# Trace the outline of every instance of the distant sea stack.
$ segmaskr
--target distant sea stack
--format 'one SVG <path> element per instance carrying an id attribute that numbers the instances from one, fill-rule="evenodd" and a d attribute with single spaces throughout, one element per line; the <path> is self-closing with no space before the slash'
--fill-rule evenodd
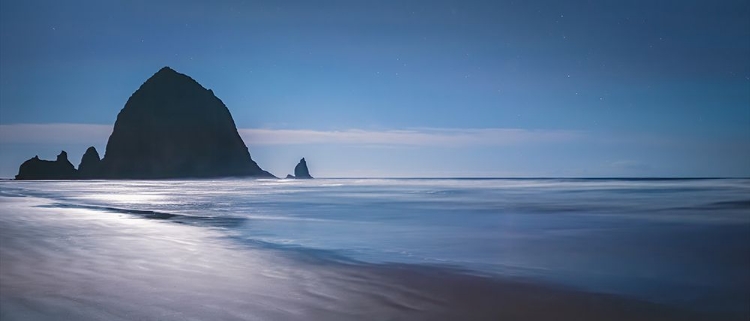
<path id="1" fill-rule="evenodd" d="M 35 157 L 22 165 L 16 179 L 102 178 L 109 179 L 155 179 L 225 177 L 232 176 L 275 177 L 261 169 L 251 157 L 248 149 L 241 138 L 229 110 L 219 98 L 188 76 L 177 72 L 168 67 L 164 67 L 146 81 L 133 93 L 117 116 L 113 131 L 108 141 L 103 159 L 99 160 L 99 154 L 91 147 L 82 159 L 79 173 L 71 166 L 57 164 L 60 160 L 51 165 Z M 65 162 L 69 163 L 65 154 Z"/>
<path id="2" fill-rule="evenodd" d="M 20 166 L 18 175 L 14 176 L 16 180 L 55 180 L 74 179 L 78 178 L 77 171 L 67 157 L 67 153 L 63 150 L 57 157 L 55 161 L 42 160 L 37 156 L 26 161 Z"/>
<path id="3" fill-rule="evenodd" d="M 310 175 L 305 158 L 302 158 L 299 162 L 295 167 L 294 172 L 294 178 L 301 179 L 310 179 L 314 178 Z"/>

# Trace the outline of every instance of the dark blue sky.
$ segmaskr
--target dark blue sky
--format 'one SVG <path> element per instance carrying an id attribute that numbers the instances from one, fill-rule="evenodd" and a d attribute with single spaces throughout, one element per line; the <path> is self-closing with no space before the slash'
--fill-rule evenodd
<path id="1" fill-rule="evenodd" d="M 331 176 L 750 176 L 750 1 L 286 1 L 57 1 L 0 1 L 0 176 L 12 177 L 21 161 L 34 155 L 53 157 L 61 147 L 67 148 L 75 165 L 87 145 L 96 145 L 102 154 L 108 133 L 91 134 L 84 129 L 59 131 L 59 123 L 111 125 L 130 94 L 147 78 L 165 64 L 187 74 L 215 92 L 227 105 L 258 163 L 280 177 L 291 171 L 299 157 L 306 156 L 314 175 Z M 56 143 L 28 135 L 53 135 Z M 47 131 L 27 124 L 54 124 Z"/>

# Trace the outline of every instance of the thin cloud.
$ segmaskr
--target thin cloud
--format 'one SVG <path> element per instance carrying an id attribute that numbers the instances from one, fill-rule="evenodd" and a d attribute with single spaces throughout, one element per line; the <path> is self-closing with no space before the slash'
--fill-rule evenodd
<path id="1" fill-rule="evenodd" d="M 242 129 L 238 130 L 246 144 L 250 146 L 263 145 L 328 144 L 375 145 L 389 146 L 400 145 L 423 146 L 439 146 L 454 147 L 472 145 L 507 145 L 545 143 L 556 143 L 576 140 L 584 136 L 583 132 L 559 130 L 534 130 L 503 128 L 464 129 L 428 128 L 420 128 L 405 130 L 365 130 L 357 129 L 326 131 L 322 130 L 292 129 Z M 106 142 L 112 131 L 112 125 L 82 124 L 12 124 L 8 125 L 0 125 L 0 143 L 19 143 L 26 144 L 41 143 L 72 144 L 101 144 Z"/>
<path id="2" fill-rule="evenodd" d="M 583 132 L 555 130 L 534 130 L 499 128 L 475 129 L 456 129 L 422 128 L 423 129 L 400 130 L 365 130 L 355 129 L 336 131 L 304 130 L 292 129 L 239 129 L 240 134 L 248 145 L 277 145 L 300 144 L 342 144 L 440 146 L 489 145 L 507 145 L 533 143 L 560 142 L 575 140 L 583 136 Z"/>

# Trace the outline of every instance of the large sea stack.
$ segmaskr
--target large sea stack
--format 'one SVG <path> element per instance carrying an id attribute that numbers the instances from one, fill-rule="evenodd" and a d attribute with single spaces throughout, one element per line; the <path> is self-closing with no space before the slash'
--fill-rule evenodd
<path id="1" fill-rule="evenodd" d="M 234 121 L 227 107 L 214 94 L 191 78 L 165 66 L 151 77 L 134 92 L 118 115 L 113 130 L 106 147 L 104 158 L 100 160 L 96 148 L 90 147 L 83 156 L 77 171 L 68 160 L 66 152 L 62 152 L 56 161 L 47 161 L 34 157 L 21 164 L 16 179 L 154 179 L 222 177 L 234 176 L 275 177 L 259 167 L 252 159 L 236 128 Z"/>
<path id="2" fill-rule="evenodd" d="M 246 146 L 237 131 L 233 118 L 223 102 L 207 89 L 188 76 L 179 73 L 166 66 L 151 77 L 134 92 L 118 115 L 113 130 L 106 147 L 105 155 L 101 162 L 101 178 L 132 179 L 188 178 L 240 176 L 274 177 L 269 173 L 263 170 L 253 161 Z"/>

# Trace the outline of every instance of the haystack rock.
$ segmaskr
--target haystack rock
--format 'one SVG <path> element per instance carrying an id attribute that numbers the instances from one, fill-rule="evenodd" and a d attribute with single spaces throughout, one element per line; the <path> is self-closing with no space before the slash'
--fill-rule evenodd
<path id="1" fill-rule="evenodd" d="M 295 167 L 294 173 L 295 173 L 294 177 L 298 179 L 310 179 L 314 178 L 310 175 L 307 165 L 306 161 L 303 157 L 298 164 Z"/>
<path id="2" fill-rule="evenodd" d="M 237 131 L 233 118 L 225 105 L 212 91 L 205 88 L 191 78 L 168 67 L 164 67 L 151 77 L 134 92 L 118 115 L 101 164 L 100 178 L 132 179 L 189 178 L 238 176 L 275 177 L 262 169 L 253 161 L 247 148 Z"/>
<path id="3" fill-rule="evenodd" d="M 85 179 L 96 178 L 100 176 L 100 172 L 101 162 L 100 157 L 96 149 L 92 146 L 87 149 L 82 157 L 81 161 L 78 167 L 78 173 L 80 178 Z"/>
<path id="4" fill-rule="evenodd" d="M 55 161 L 42 160 L 37 156 L 26 161 L 20 166 L 18 175 L 14 176 L 16 180 L 48 180 L 71 179 L 77 178 L 77 171 L 67 158 L 67 153 L 63 150 L 57 157 Z"/>

